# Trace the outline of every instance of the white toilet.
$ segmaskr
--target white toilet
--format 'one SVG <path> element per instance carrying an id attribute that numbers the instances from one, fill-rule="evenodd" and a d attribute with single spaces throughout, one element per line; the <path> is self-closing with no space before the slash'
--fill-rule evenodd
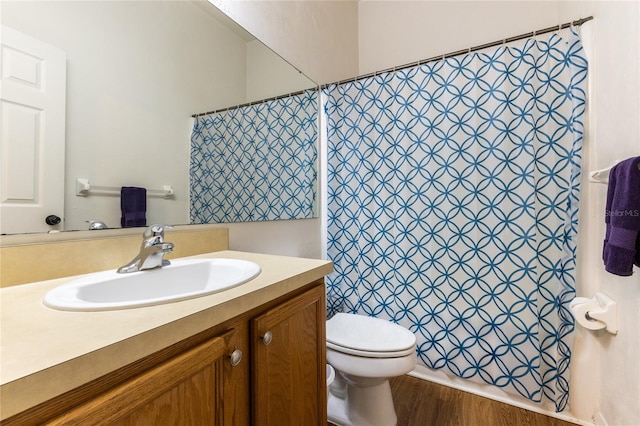
<path id="1" fill-rule="evenodd" d="M 330 387 L 328 402 L 328 421 L 340 426 L 389 426 L 396 425 L 397 420 L 388 379 L 405 374 L 413 370 L 417 362 L 416 349 L 416 339 L 413 333 L 401 326 L 385 320 L 355 314 L 339 313 L 326 322 L 327 361 L 336 371 L 335 379 Z"/>

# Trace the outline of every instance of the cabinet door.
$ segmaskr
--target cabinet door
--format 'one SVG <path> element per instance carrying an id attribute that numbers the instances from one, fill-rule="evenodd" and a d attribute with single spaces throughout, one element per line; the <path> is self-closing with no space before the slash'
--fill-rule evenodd
<path id="1" fill-rule="evenodd" d="M 224 363 L 228 362 L 225 350 L 226 346 L 224 337 L 216 337 L 201 344 L 127 381 L 75 408 L 65 414 L 47 423 L 57 425 L 95 425 L 99 424 L 120 425 L 222 425 L 224 420 L 223 403 L 223 377 Z"/>
<path id="2" fill-rule="evenodd" d="M 266 312 L 262 315 L 252 320 L 252 396 L 253 406 L 252 417 L 254 425 L 301 426 L 326 425 L 326 396 L 325 295 L 325 290 L 322 284 Z"/>

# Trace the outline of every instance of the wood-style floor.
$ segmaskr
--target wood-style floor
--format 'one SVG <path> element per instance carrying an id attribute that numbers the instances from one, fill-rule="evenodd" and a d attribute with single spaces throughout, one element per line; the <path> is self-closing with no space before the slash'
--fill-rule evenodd
<path id="1" fill-rule="evenodd" d="M 518 426 L 522 425 L 531 426 L 576 426 L 570 423 L 469 393 L 409 376 L 401 376 L 390 380 L 398 421 L 398 426 Z"/>
<path id="2" fill-rule="evenodd" d="M 399 426 L 575 426 L 574 423 L 567 422 L 462 391 L 409 376 L 401 376 L 390 380 Z"/>

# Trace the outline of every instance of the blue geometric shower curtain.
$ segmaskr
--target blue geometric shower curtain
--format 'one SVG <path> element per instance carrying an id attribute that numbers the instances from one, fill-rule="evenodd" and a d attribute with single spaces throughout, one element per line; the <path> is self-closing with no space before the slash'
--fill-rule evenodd
<path id="1" fill-rule="evenodd" d="M 201 116 L 195 119 L 191 142 L 190 165 L 190 223 L 218 223 L 310 218 L 315 216 L 317 168 L 317 131 L 318 91 L 309 90 L 299 94 Z"/>
<path id="2" fill-rule="evenodd" d="M 587 66 L 579 37 L 573 29 L 447 59 L 326 88 L 324 92 L 328 145 L 328 257 L 335 263 L 335 273 L 328 277 L 328 313 L 350 312 L 389 319 L 406 327 L 417 335 L 419 363 L 474 381 L 488 383 L 535 401 L 552 401 L 560 412 L 568 402 L 568 378 L 573 320 L 567 306 L 574 295 L 578 204 Z"/>

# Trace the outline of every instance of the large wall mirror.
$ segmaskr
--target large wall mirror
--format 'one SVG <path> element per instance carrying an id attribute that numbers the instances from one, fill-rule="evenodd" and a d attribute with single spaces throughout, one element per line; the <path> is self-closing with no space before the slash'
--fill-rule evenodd
<path id="1" fill-rule="evenodd" d="M 315 101 L 314 83 L 206 1 L 21 1 L 0 2 L 2 26 L 63 51 L 65 56 L 63 184 L 64 212 L 46 212 L 64 217 L 63 223 L 36 229 L 22 216 L 0 231 L 6 233 L 45 232 L 49 230 L 87 230 L 91 221 L 102 221 L 110 228 L 121 227 L 120 186 L 147 188 L 146 223 L 180 224 L 242 220 L 270 220 L 289 217 L 249 215 L 243 219 L 205 215 L 194 217 L 194 206 L 189 196 L 196 180 L 203 185 L 202 177 L 193 177 L 193 125 L 199 122 L 209 144 L 217 138 L 211 127 L 215 120 L 253 120 L 247 112 L 238 113 L 238 106 L 276 97 L 279 105 Z M 315 188 L 316 157 L 293 149 L 291 155 L 304 157 L 301 162 Z M 238 180 L 253 181 L 248 165 L 241 162 L 248 155 L 236 155 L 231 169 L 246 171 Z M 3 100 L 3 139 L 12 134 L 5 118 L 13 113 L 11 101 Z M 9 60 L 3 48 L 3 70 L 27 57 Z M 241 192 L 230 187 L 225 194 L 224 201 Z M 217 110 L 215 118 L 191 116 Z M 318 125 L 315 115 L 300 120 Z M 246 143 L 246 128 L 240 127 L 245 139 L 236 143 Z M 196 206 L 201 209 L 212 204 L 206 201 Z M 278 170 L 270 170 L 275 175 L 286 175 Z M 206 152 L 205 157 L 216 156 L 216 152 Z M 165 197 L 168 185 L 173 195 Z M 198 191 L 211 188 L 205 183 Z M 318 114 L 316 104 L 311 114 Z M 253 157 L 252 163 L 264 161 Z M 3 149 L 4 162 L 8 151 Z"/>

